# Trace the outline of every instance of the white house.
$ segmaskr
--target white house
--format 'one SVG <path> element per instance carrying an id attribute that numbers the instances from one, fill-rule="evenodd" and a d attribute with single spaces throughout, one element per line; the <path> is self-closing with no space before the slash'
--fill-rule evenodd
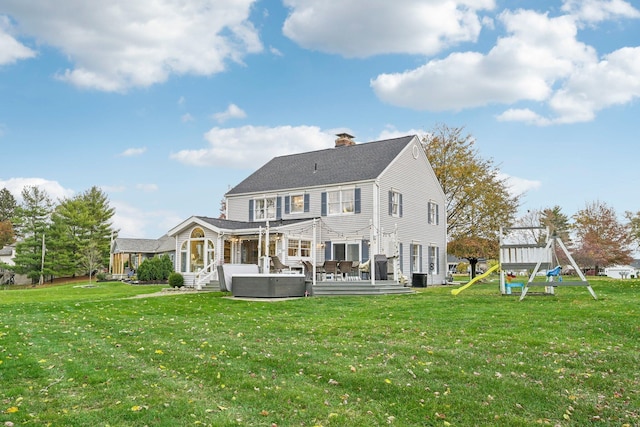
<path id="1" fill-rule="evenodd" d="M 626 279 L 634 277 L 637 277 L 638 273 L 637 269 L 633 267 L 628 265 L 624 266 L 620 265 L 616 265 L 609 267 L 605 267 L 604 272 L 607 277 L 619 279 Z"/>
<path id="2" fill-rule="evenodd" d="M 442 283 L 447 273 L 445 196 L 430 165 L 421 142 L 417 135 L 357 144 L 349 134 L 339 134 L 334 147 L 322 150 L 275 157 L 225 194 L 227 220 L 194 215 L 168 231 L 167 235 L 175 239 L 175 268 L 185 276 L 185 283 L 195 285 L 209 280 L 215 276 L 216 266 L 222 263 L 250 263 L 267 266 L 262 260 L 276 256 L 289 267 L 302 268 L 303 260 L 319 266 L 326 260 L 347 260 L 365 262 L 375 255 L 384 255 L 409 278 L 412 273 L 430 273 L 434 283 Z"/>

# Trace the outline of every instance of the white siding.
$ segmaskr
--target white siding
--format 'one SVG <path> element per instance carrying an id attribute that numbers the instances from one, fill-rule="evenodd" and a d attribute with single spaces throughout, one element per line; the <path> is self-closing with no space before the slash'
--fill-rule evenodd
<path id="1" fill-rule="evenodd" d="M 410 272 L 410 244 L 418 244 L 422 246 L 422 263 L 420 272 L 429 273 L 428 246 L 435 246 L 439 248 L 439 264 L 436 269 L 439 273 L 434 275 L 432 279 L 435 283 L 442 283 L 446 274 L 446 224 L 445 197 L 419 141 L 415 138 L 413 143 L 402 152 L 380 177 L 380 226 L 386 232 L 393 231 L 397 224 L 398 234 L 398 240 L 402 245 L 402 261 L 401 270 L 411 281 Z M 388 196 L 391 189 L 402 194 L 402 218 L 389 216 L 388 203 Z M 429 200 L 435 202 L 439 207 L 439 224 L 428 224 L 427 213 Z"/>

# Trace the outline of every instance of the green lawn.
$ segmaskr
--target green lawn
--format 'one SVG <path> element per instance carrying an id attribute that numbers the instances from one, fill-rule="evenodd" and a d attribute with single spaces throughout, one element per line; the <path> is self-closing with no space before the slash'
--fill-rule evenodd
<path id="1" fill-rule="evenodd" d="M 640 281 L 616 281 L 601 279 L 591 281 L 599 300 L 593 300 L 585 288 L 559 288 L 554 296 L 529 296 L 519 303 L 518 296 L 499 296 L 496 282 L 474 285 L 457 296 L 450 295 L 451 287 L 423 287 L 414 295 L 367 297 L 317 297 L 275 302 L 251 302 L 228 299 L 219 293 L 182 294 L 151 298 L 127 298 L 135 294 L 154 292 L 160 288 L 101 282 L 94 289 L 64 285 L 50 288 L 0 291 L 0 423 L 12 422 L 17 426 L 187 426 L 198 425 L 223 426 L 417 426 L 640 425 Z"/>

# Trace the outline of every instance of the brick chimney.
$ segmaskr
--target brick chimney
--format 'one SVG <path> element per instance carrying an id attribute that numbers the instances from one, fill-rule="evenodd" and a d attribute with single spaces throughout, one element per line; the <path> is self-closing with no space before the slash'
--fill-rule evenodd
<path id="1" fill-rule="evenodd" d="M 336 135 L 338 137 L 335 141 L 335 147 L 351 146 L 356 144 L 356 142 L 352 139 L 355 137 L 346 133 L 341 133 Z"/>

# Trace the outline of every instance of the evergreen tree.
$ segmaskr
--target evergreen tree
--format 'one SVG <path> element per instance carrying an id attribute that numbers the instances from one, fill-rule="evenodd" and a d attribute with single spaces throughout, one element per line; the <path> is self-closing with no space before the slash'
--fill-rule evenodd
<path id="1" fill-rule="evenodd" d="M 79 197 L 73 197 L 75 198 L 62 200 L 53 212 L 51 225 L 49 231 L 49 246 L 51 255 L 51 261 L 52 269 L 56 276 L 74 276 L 81 273 L 80 262 L 85 249 L 88 243 L 88 234 L 87 230 L 90 223 L 88 211 L 85 205 Z"/>
<path id="2" fill-rule="evenodd" d="M 89 221 L 87 231 L 87 238 L 89 242 L 94 242 L 100 256 L 100 265 L 108 265 L 110 256 L 111 245 L 111 238 L 113 230 L 111 220 L 115 213 L 115 209 L 110 207 L 108 198 L 105 193 L 97 187 L 93 186 L 82 194 L 80 198 L 87 208 Z"/>
<path id="3" fill-rule="evenodd" d="M 23 274 L 32 279 L 32 283 L 36 283 L 42 274 L 47 275 L 53 273 L 45 262 L 44 267 L 42 261 L 46 254 L 43 253 L 45 236 L 49 223 L 53 205 L 49 196 L 45 191 L 36 186 L 26 186 L 22 192 L 23 203 L 15 209 L 14 227 L 19 240 L 16 245 L 15 270 L 18 274 Z"/>

